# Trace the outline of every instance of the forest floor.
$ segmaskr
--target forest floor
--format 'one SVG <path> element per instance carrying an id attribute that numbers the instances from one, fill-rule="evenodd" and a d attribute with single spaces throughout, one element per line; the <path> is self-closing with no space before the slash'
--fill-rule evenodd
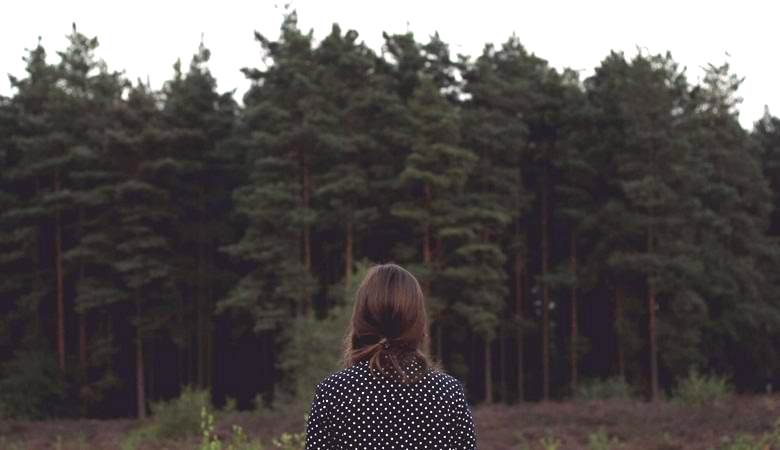
<path id="1" fill-rule="evenodd" d="M 703 407 L 686 406 L 670 402 L 606 401 L 532 403 L 520 405 L 477 406 L 473 409 L 478 433 L 478 449 L 483 450 L 528 450 L 544 449 L 543 439 L 559 441 L 558 450 L 624 449 L 631 450 L 704 450 L 724 448 L 728 440 L 742 434 L 757 436 L 770 432 L 780 415 L 780 395 L 765 396 L 741 396 Z M 73 450 L 109 450 L 127 448 L 127 437 L 141 425 L 137 420 L 124 419 L 120 420 L 61 420 L 40 422 L 0 421 L 0 449 L 5 450 L 33 450 L 44 449 Z M 221 415 L 217 422 L 217 434 L 228 437 L 232 425 L 240 425 L 250 438 L 265 443 L 264 450 L 275 449 L 270 440 L 284 432 L 300 432 L 303 425 L 303 410 L 296 406 L 281 412 L 235 412 Z M 156 450 L 197 450 L 200 440 L 198 435 L 186 440 L 144 442 L 134 448 Z M 589 446 L 589 440 L 600 431 L 619 442 L 610 446 Z"/>

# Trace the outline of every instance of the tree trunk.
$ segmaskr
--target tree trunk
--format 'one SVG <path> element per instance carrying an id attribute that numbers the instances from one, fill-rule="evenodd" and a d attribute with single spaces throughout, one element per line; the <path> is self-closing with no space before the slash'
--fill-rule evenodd
<path id="1" fill-rule="evenodd" d="M 506 376 L 507 359 L 506 356 L 506 344 L 503 331 L 499 329 L 498 346 L 499 355 L 498 356 L 499 367 L 498 365 L 500 386 L 499 399 L 502 402 L 506 402 L 508 397 L 508 388 Z"/>
<path id="2" fill-rule="evenodd" d="M 576 391 L 578 380 L 577 353 L 578 337 L 578 325 L 577 282 L 577 259 L 576 232 L 572 227 L 570 238 L 570 269 L 574 277 L 574 283 L 571 289 L 571 327 L 570 360 L 570 368 L 571 392 L 573 395 Z"/>
<path id="3" fill-rule="evenodd" d="M 187 339 L 188 343 L 187 360 L 187 380 L 193 384 L 197 383 L 197 354 L 198 344 L 197 321 L 193 327 L 188 327 Z M 197 305 L 194 310 L 197 315 Z"/>
<path id="4" fill-rule="evenodd" d="M 423 261 L 426 268 L 430 268 L 432 258 L 431 243 L 431 232 L 430 225 L 426 224 L 424 228 L 422 252 L 423 250 Z"/>
<path id="5" fill-rule="evenodd" d="M 201 292 L 198 292 L 197 296 L 198 300 L 196 305 L 197 317 L 196 342 L 196 349 L 197 386 L 201 388 L 205 388 L 205 353 L 204 355 L 206 338 L 205 333 L 205 317 L 203 301 Z"/>
<path id="6" fill-rule="evenodd" d="M 625 351 L 623 343 L 624 310 L 625 293 L 622 285 L 618 284 L 615 288 L 616 328 L 616 332 L 618 364 L 618 372 L 622 380 L 625 380 L 625 373 L 626 369 L 625 358 Z"/>
<path id="7" fill-rule="evenodd" d="M 346 230 L 345 262 L 345 285 L 347 289 L 351 286 L 353 265 L 353 224 L 351 216 L 348 220 Z"/>
<path id="8" fill-rule="evenodd" d="M 213 390 L 213 384 L 214 366 L 213 362 L 214 358 L 214 324 L 210 314 L 207 325 L 206 346 L 206 385 L 209 390 Z"/>
<path id="9" fill-rule="evenodd" d="M 494 400 L 493 397 L 492 371 L 491 362 L 491 342 L 486 338 L 484 338 L 484 358 L 485 388 L 485 402 L 488 404 L 492 404 Z"/>
<path id="10" fill-rule="evenodd" d="M 310 206 L 311 186 L 311 182 L 309 170 L 309 164 L 302 149 L 300 152 L 302 168 L 302 207 L 308 209 Z M 306 273 L 310 273 L 312 266 L 311 243 L 311 227 L 307 222 L 303 229 L 303 263 Z M 312 294 L 307 292 L 304 299 L 304 315 L 308 316 L 312 316 Z"/>
<path id="11" fill-rule="evenodd" d="M 207 360 L 206 364 L 207 370 L 207 384 L 210 390 L 213 388 L 214 368 L 214 336 L 215 328 L 212 304 L 212 299 L 214 298 L 212 290 L 212 277 L 206 277 L 206 296 L 208 309 L 207 350 Z M 211 257 L 209 252 L 207 252 L 205 257 L 206 265 L 206 272 L 210 274 L 212 266 Z"/>
<path id="12" fill-rule="evenodd" d="M 79 355 L 80 369 L 83 378 L 82 383 L 86 383 L 87 368 L 88 364 L 87 341 L 86 314 L 86 312 L 81 312 L 78 317 L 79 323 Z"/>
<path id="13" fill-rule="evenodd" d="M 208 388 L 208 377 L 207 373 L 208 369 L 208 323 L 210 319 L 208 312 L 208 300 L 206 290 L 206 277 L 208 276 L 205 269 L 205 207 L 202 187 L 199 191 L 199 211 L 200 219 L 198 225 L 197 250 L 197 277 L 196 286 L 197 292 L 196 296 L 197 300 L 197 333 L 198 339 L 197 348 L 198 386 L 203 389 Z"/>
<path id="14" fill-rule="evenodd" d="M 42 276 L 43 266 L 42 253 L 43 255 L 44 243 L 42 237 L 42 224 L 40 219 L 35 221 L 34 236 L 35 241 L 34 250 L 32 257 L 32 267 L 33 273 L 31 279 L 31 291 L 35 293 L 36 303 L 34 318 L 32 324 L 31 335 L 35 336 L 42 335 L 44 326 L 40 311 L 41 294 L 45 288 L 45 282 Z M 40 181 L 36 176 L 35 181 L 35 192 L 36 196 L 40 194 L 41 186 Z"/>
<path id="15" fill-rule="evenodd" d="M 524 293 L 525 262 L 522 250 L 518 248 L 515 254 L 515 265 L 514 269 L 515 281 L 515 312 L 518 325 L 516 338 L 517 342 L 517 382 L 518 400 L 522 402 L 525 398 L 524 393 L 524 338 L 523 321 Z M 516 235 L 519 242 L 520 236 L 520 228 L 519 221 L 516 225 Z"/>
<path id="16" fill-rule="evenodd" d="M 181 290 L 177 290 L 178 294 L 177 303 L 177 321 L 179 329 L 182 334 L 181 346 L 177 350 L 178 385 L 182 386 L 187 384 L 189 380 L 186 379 L 186 351 L 188 347 L 187 340 L 188 333 L 184 324 L 184 305 Z"/>
<path id="17" fill-rule="evenodd" d="M 444 326 L 441 320 L 436 326 L 436 359 L 439 363 L 443 363 L 443 341 L 444 331 L 443 333 Z"/>
<path id="18" fill-rule="evenodd" d="M 150 360 L 148 377 L 145 381 L 145 385 L 147 388 L 147 393 L 146 397 L 152 402 L 153 402 L 157 399 L 156 386 L 155 368 L 157 365 L 155 343 L 156 342 L 152 340 L 149 345 L 147 351 L 148 357 Z"/>
<path id="19" fill-rule="evenodd" d="M 420 287 L 426 297 L 430 295 L 431 291 L 431 274 L 433 271 L 433 238 L 430 224 L 426 222 L 423 225 L 422 246 L 423 266 L 425 266 L 426 273 L 420 285 Z M 430 186 L 426 185 L 425 184 L 423 201 L 427 210 L 431 207 L 432 194 Z M 432 317 L 432 322 L 436 323 L 441 321 L 441 317 Z"/>
<path id="20" fill-rule="evenodd" d="M 87 381 L 87 368 L 88 364 L 87 343 L 87 311 L 81 311 L 78 315 L 79 339 L 79 365 L 82 378 L 82 385 L 86 385 Z M 84 209 L 82 205 L 79 212 L 79 234 L 80 238 L 83 238 Z M 85 268 L 83 262 L 79 264 L 79 284 L 82 285 L 84 278 Z"/>
<path id="21" fill-rule="evenodd" d="M 430 270 L 432 261 L 432 235 L 431 228 L 429 223 L 425 223 L 424 227 L 423 246 L 422 250 L 423 254 L 423 261 L 426 268 Z M 426 210 L 430 210 L 432 199 L 432 191 L 430 185 L 426 184 L 424 188 L 424 202 Z"/>
<path id="22" fill-rule="evenodd" d="M 86 319 L 86 312 L 82 312 L 78 314 L 79 340 L 79 366 L 81 391 L 80 392 L 80 407 L 82 416 L 87 415 L 87 407 L 85 395 L 89 379 L 88 376 L 87 342 Z"/>
<path id="23" fill-rule="evenodd" d="M 549 270 L 549 244 L 548 231 L 549 223 L 547 175 L 546 163 L 543 167 L 542 184 L 541 188 L 542 192 L 541 200 L 542 204 L 541 219 L 542 272 L 543 304 L 542 303 L 543 314 L 542 349 L 543 367 L 543 401 L 549 400 L 550 386 L 550 314 L 549 310 L 550 304 L 550 299 L 549 286 L 545 279 Z"/>
<path id="24" fill-rule="evenodd" d="M 422 245 L 423 263 L 427 272 L 422 280 L 421 287 L 423 293 L 427 298 L 430 294 L 431 284 L 430 278 L 432 271 L 432 259 L 431 230 L 430 225 L 426 223 L 423 230 Z"/>
<path id="25" fill-rule="evenodd" d="M 648 302 L 649 324 L 650 363 L 651 379 L 651 398 L 653 402 L 657 401 L 659 397 L 658 364 L 656 333 L 656 298 L 655 285 L 651 274 L 648 278 Z M 647 243 L 648 253 L 652 254 L 654 250 L 653 235 L 653 229 L 649 226 L 647 237 Z"/>
<path id="26" fill-rule="evenodd" d="M 203 389 L 209 388 L 208 383 L 208 363 L 209 357 L 208 352 L 209 328 L 210 316 L 208 310 L 208 302 L 206 281 L 207 275 L 205 268 L 205 247 L 204 243 L 205 237 L 204 209 L 202 195 L 201 191 L 200 205 L 201 203 L 201 217 L 198 227 L 197 258 L 197 273 L 198 279 L 196 283 L 197 295 L 196 293 L 197 303 L 197 368 L 198 386 Z"/>
<path id="27" fill-rule="evenodd" d="M 431 236 L 429 226 L 427 232 L 428 237 L 427 239 L 428 257 L 430 269 L 430 274 L 435 270 L 440 270 L 443 259 L 443 251 L 441 239 Z M 436 357 L 442 364 L 444 360 L 444 327 L 444 314 L 440 312 L 434 320 L 437 324 L 436 349 Z M 427 276 L 423 288 L 426 296 L 429 292 L 431 288 Z"/>
<path id="28" fill-rule="evenodd" d="M 145 408 L 146 402 L 145 395 L 144 370 L 144 362 L 141 338 L 138 338 L 136 344 L 136 362 L 137 368 L 136 372 L 137 382 L 136 388 L 137 396 L 137 403 L 138 419 L 146 419 L 146 412 Z"/>
<path id="29" fill-rule="evenodd" d="M 137 406 L 138 419 L 145 419 L 146 417 L 145 379 L 145 373 L 143 349 L 143 339 L 141 331 L 141 314 L 140 293 L 136 292 L 136 312 L 137 316 L 136 345 L 136 384 Z"/>
<path id="30" fill-rule="evenodd" d="M 64 317 L 65 313 L 64 308 L 64 278 L 62 252 L 63 252 L 61 215 L 58 210 L 55 216 L 55 256 L 56 276 L 57 326 L 57 347 L 59 368 L 64 371 L 65 365 L 65 322 Z M 59 193 L 60 187 L 60 179 L 59 172 L 56 172 L 54 180 L 54 191 Z"/>

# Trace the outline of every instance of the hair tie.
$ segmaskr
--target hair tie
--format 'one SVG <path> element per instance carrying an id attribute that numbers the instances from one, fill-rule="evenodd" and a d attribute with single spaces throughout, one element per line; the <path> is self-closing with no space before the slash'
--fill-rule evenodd
<path id="1" fill-rule="evenodd" d="M 384 348 L 385 349 L 389 349 L 389 343 L 386 337 L 383 337 L 378 343 L 382 345 Z"/>

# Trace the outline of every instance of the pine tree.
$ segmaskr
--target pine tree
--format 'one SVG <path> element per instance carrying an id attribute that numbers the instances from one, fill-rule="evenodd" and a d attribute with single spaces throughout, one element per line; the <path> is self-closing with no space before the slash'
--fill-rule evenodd
<path id="1" fill-rule="evenodd" d="M 355 246 L 357 237 L 365 230 L 369 229 L 378 217 L 378 210 L 370 196 L 372 181 L 372 167 L 386 155 L 383 145 L 370 131 L 378 111 L 387 107 L 381 103 L 388 100 L 381 86 L 372 82 L 372 75 L 376 62 L 376 56 L 363 44 L 357 42 L 358 35 L 353 29 L 343 35 L 338 25 L 334 25 L 330 35 L 322 41 L 313 56 L 317 69 L 315 74 L 316 84 L 321 90 L 322 102 L 313 119 L 324 137 L 320 148 L 329 165 L 317 179 L 317 187 L 314 193 L 314 201 L 327 206 L 323 211 L 321 222 L 329 222 L 343 233 L 344 286 L 350 286 L 355 258 Z"/>
<path id="2" fill-rule="evenodd" d="M 174 78 L 166 83 L 163 90 L 164 102 L 162 113 L 163 126 L 167 131 L 167 155 L 165 176 L 157 182 L 167 190 L 176 209 L 176 224 L 171 234 L 177 257 L 176 265 L 177 283 L 181 298 L 195 298 L 192 304 L 180 303 L 178 315 L 177 343 L 183 351 L 193 355 L 197 366 L 197 385 L 205 388 L 211 386 L 213 377 L 214 332 L 213 315 L 218 292 L 224 292 L 223 280 L 232 280 L 229 264 L 220 264 L 218 246 L 227 244 L 232 231 L 228 218 L 230 210 L 230 193 L 238 181 L 229 179 L 234 162 L 223 144 L 231 132 L 237 107 L 230 93 L 221 94 L 216 91 L 216 81 L 207 67 L 210 51 L 201 43 L 197 53 L 193 56 L 188 71 L 183 75 L 179 61 L 174 66 Z M 188 371 L 183 367 L 183 353 L 180 357 L 180 376 L 185 382 Z M 192 331 L 186 324 L 191 316 L 196 325 Z"/>
<path id="3" fill-rule="evenodd" d="M 537 220 L 527 222 L 528 230 L 535 226 L 539 234 L 540 272 L 535 281 L 542 291 L 541 314 L 541 338 L 542 396 L 544 400 L 548 400 L 550 395 L 551 375 L 551 333 L 552 321 L 551 314 L 552 306 L 552 252 L 550 234 L 553 229 L 551 221 L 554 217 L 555 197 L 555 185 L 558 175 L 553 163 L 561 152 L 559 132 L 564 104 L 561 77 L 556 71 L 548 66 L 547 61 L 527 52 L 514 36 L 505 46 L 513 55 L 511 66 L 519 87 L 521 84 L 526 94 L 523 98 L 524 107 L 520 112 L 520 117 L 527 130 L 526 144 L 521 164 L 522 169 L 521 176 L 528 192 L 534 194 L 529 217 Z"/>
<path id="4" fill-rule="evenodd" d="M 524 289 L 522 282 L 527 267 L 524 222 L 531 198 L 525 187 L 522 175 L 521 162 L 527 149 L 528 128 L 526 124 L 517 118 L 527 113 L 530 101 L 526 83 L 528 56 L 519 41 L 513 37 L 497 50 L 490 46 L 486 46 L 481 56 L 472 64 L 468 64 L 464 76 L 466 82 L 464 90 L 469 96 L 464 115 L 464 142 L 479 156 L 479 161 L 472 175 L 469 190 L 483 207 L 480 220 L 493 236 L 482 244 L 492 246 L 498 256 L 491 264 L 498 275 L 500 266 L 495 263 L 508 257 L 503 248 L 507 247 L 513 252 L 514 268 L 514 304 L 509 309 L 514 311 L 513 327 L 517 330 L 517 392 L 520 399 L 524 397 L 523 343 L 527 325 L 524 318 Z M 495 298 L 494 313 L 500 312 L 499 301 Z M 487 399 L 493 392 L 486 392 Z"/>
<path id="5" fill-rule="evenodd" d="M 146 357 L 144 351 L 145 344 L 155 338 L 157 333 L 162 332 L 167 321 L 175 315 L 171 262 L 172 256 L 169 240 L 160 231 L 169 227 L 173 215 L 167 192 L 154 182 L 163 163 L 162 137 L 159 130 L 160 118 L 156 99 L 142 84 L 130 90 L 125 110 L 120 113 L 119 126 L 111 133 L 109 145 L 112 149 L 117 170 L 122 178 L 110 188 L 114 209 L 107 213 L 112 227 L 110 238 L 116 250 L 117 256 L 111 264 L 111 268 L 116 275 L 129 308 L 124 308 L 130 316 L 135 330 L 135 353 L 137 413 L 140 419 L 146 416 Z"/>
<path id="6" fill-rule="evenodd" d="M 395 120 L 390 142 L 396 142 L 394 152 L 403 163 L 399 169 L 399 181 L 390 190 L 395 194 L 391 212 L 394 218 L 401 219 L 400 228 L 404 225 L 412 227 L 413 244 L 397 245 L 395 253 L 402 255 L 402 260 L 420 276 L 423 290 L 430 299 L 430 310 L 436 357 L 444 360 L 444 330 L 448 317 L 448 310 L 445 300 L 448 288 L 439 289 L 435 286 L 447 263 L 441 235 L 437 231 L 439 218 L 444 219 L 442 208 L 452 208 L 451 201 L 442 197 L 443 192 L 435 192 L 450 184 L 457 185 L 463 183 L 469 169 L 469 160 L 473 158 L 470 152 L 460 152 L 457 125 L 452 121 L 459 121 L 456 111 L 458 86 L 454 74 L 458 66 L 450 59 L 448 46 L 435 34 L 426 45 L 417 42 L 412 32 L 398 35 L 385 34 L 384 59 L 380 60 L 377 70 L 378 76 L 390 80 L 401 107 L 406 109 L 399 121 Z M 394 101 L 392 111 L 397 111 L 399 105 Z M 437 107 L 443 117 L 435 117 Z M 425 106 L 423 99 L 434 103 Z M 449 150 L 442 145 L 452 146 Z"/>
<path id="7" fill-rule="evenodd" d="M 763 173 L 769 182 L 773 195 L 773 203 L 774 207 L 771 216 L 771 221 L 768 233 L 772 236 L 780 236 L 780 119 L 771 115 L 769 110 L 765 107 L 765 112 L 761 119 L 754 124 L 754 129 L 751 137 L 760 154 L 761 165 Z"/>
<path id="8" fill-rule="evenodd" d="M 17 168 L 10 175 L 17 184 L 17 188 L 28 185 L 32 192 L 17 209 L 8 212 L 6 217 L 15 221 L 20 221 L 31 228 L 27 235 L 36 243 L 30 243 L 35 255 L 41 255 L 45 244 L 40 237 L 41 227 L 45 224 L 54 223 L 56 239 L 49 250 L 55 255 L 55 281 L 49 283 L 49 272 L 41 259 L 34 261 L 32 270 L 36 285 L 32 292 L 38 293 L 29 299 L 35 303 L 50 292 L 54 292 L 56 339 L 56 349 L 58 357 L 58 368 L 65 369 L 64 291 L 63 280 L 61 229 L 61 209 L 64 201 L 57 201 L 67 158 L 63 156 L 65 144 L 63 135 L 58 133 L 56 121 L 63 119 L 64 113 L 55 109 L 57 96 L 63 96 L 56 86 L 59 76 L 56 66 L 47 63 L 45 50 L 40 44 L 26 57 L 28 77 L 23 79 L 11 78 L 11 84 L 18 91 L 12 100 L 19 118 L 18 133 L 14 139 L 20 158 Z"/>
<path id="9" fill-rule="evenodd" d="M 271 329 L 276 323 L 292 314 L 313 315 L 312 301 L 318 282 L 312 270 L 312 227 L 318 216 L 312 204 L 314 171 L 320 138 L 311 120 L 318 106 L 317 88 L 312 81 L 312 35 L 301 33 L 297 26 L 297 15 L 293 12 L 285 17 L 279 41 L 271 41 L 258 33 L 254 34 L 273 63 L 265 70 L 244 68 L 244 73 L 254 83 L 244 98 L 245 107 L 237 125 L 238 140 L 248 167 L 252 167 L 247 183 L 233 191 L 236 210 L 247 219 L 247 227 L 239 242 L 223 247 L 227 253 L 252 267 L 220 303 L 218 310 L 242 310 L 252 312 L 256 330 Z"/>
<path id="10" fill-rule="evenodd" d="M 168 165 L 165 150 L 165 136 L 161 129 L 159 99 L 140 83 L 128 91 L 126 101 L 121 97 L 127 87 L 123 82 L 104 113 L 105 126 L 98 137 L 100 145 L 94 147 L 89 174 L 79 192 L 83 220 L 80 226 L 80 242 L 68 255 L 69 259 L 79 264 L 82 269 L 78 282 L 76 302 L 78 311 L 96 317 L 90 346 L 97 355 L 89 358 L 103 374 L 87 386 L 93 401 L 100 401 L 103 390 L 120 387 L 113 366 L 113 353 L 132 344 L 134 356 L 136 409 L 139 417 L 145 418 L 148 392 L 154 387 L 147 382 L 147 375 L 154 370 L 148 367 L 145 347 L 150 346 L 164 333 L 168 321 L 176 310 L 172 269 L 173 256 L 167 231 L 171 229 L 173 210 L 168 194 L 158 181 Z M 129 317 L 134 338 L 132 343 L 116 338 L 127 325 L 120 317 Z"/>
<path id="11" fill-rule="evenodd" d="M 39 240 L 38 246 L 48 247 L 41 254 L 52 254 L 53 290 L 56 308 L 56 344 L 59 368 L 64 369 L 66 360 L 66 317 L 68 305 L 66 291 L 70 282 L 68 275 L 82 272 L 77 262 L 67 260 L 67 256 L 77 240 L 83 220 L 83 197 L 78 193 L 91 174 L 89 162 L 92 155 L 90 145 L 94 137 L 91 126 L 99 121 L 99 102 L 105 99 L 103 90 L 112 88 L 106 80 L 115 80 L 116 74 L 108 74 L 104 64 L 95 58 L 94 53 L 98 43 L 96 38 L 88 38 L 77 31 L 74 24 L 69 47 L 59 54 L 61 61 L 55 66 L 47 63 L 45 50 L 40 45 L 28 56 L 28 78 L 20 80 L 12 77 L 12 84 L 18 91 L 14 99 L 20 118 L 20 126 L 15 141 L 20 153 L 18 169 L 13 176 L 20 186 L 32 186 L 33 192 L 26 205 L 11 213 L 10 217 L 35 222 L 41 227 L 52 227 L 53 240 L 50 244 Z M 83 373 L 86 365 L 84 330 L 86 326 L 84 316 L 80 315 L 80 365 Z M 38 236 L 37 231 L 29 236 Z"/>
<path id="12" fill-rule="evenodd" d="M 706 212 L 696 218 L 698 227 L 696 238 L 700 244 L 688 254 L 702 259 L 707 268 L 705 280 L 699 285 L 692 283 L 706 300 L 707 312 L 711 321 L 697 327 L 701 335 L 697 358 L 701 366 L 724 367 L 728 364 L 715 355 L 732 354 L 738 348 L 748 349 L 742 361 L 744 366 L 752 365 L 754 374 L 760 372 L 762 367 L 777 363 L 769 330 L 777 327 L 780 316 L 774 305 L 777 277 L 771 269 L 778 261 L 778 242 L 768 237 L 772 207 L 771 175 L 767 180 L 762 172 L 762 152 L 750 144 L 748 133 L 739 125 L 736 107 L 740 101 L 736 94 L 742 80 L 730 72 L 728 64 L 708 68 L 702 85 L 692 91 L 690 113 L 691 139 L 696 149 L 697 176 L 692 180 L 702 179 L 694 193 Z M 719 349 L 707 359 L 705 344 L 708 349 Z M 680 333 L 681 328 L 675 327 L 675 332 Z"/>
<path id="13" fill-rule="evenodd" d="M 12 349 L 21 347 L 18 329 L 37 323 L 37 305 L 40 300 L 33 297 L 32 276 L 24 276 L 24 270 L 32 271 L 32 260 L 29 255 L 29 246 L 35 244 L 34 228 L 26 226 L 11 218 L 9 214 L 21 207 L 19 185 L 12 177 L 15 167 L 18 162 L 18 153 L 15 149 L 12 138 L 16 133 L 18 127 L 16 114 L 10 100 L 0 96 L 0 212 L 0 269 L 4 275 L 0 283 L 0 346 L 4 358 L 10 356 Z M 23 334 L 37 338 L 40 330 L 34 328 Z"/>
<path id="14" fill-rule="evenodd" d="M 74 29 L 68 49 L 60 54 L 62 60 L 59 66 L 67 88 L 72 114 L 75 119 L 71 129 L 74 139 L 78 143 L 70 176 L 73 187 L 73 207 L 75 214 L 73 229 L 74 244 L 63 256 L 65 264 L 73 269 L 74 274 L 72 284 L 75 288 L 73 311 L 78 315 L 78 354 L 81 388 L 82 411 L 86 413 L 90 406 L 101 399 L 105 390 L 116 386 L 116 376 L 110 371 L 111 337 L 105 326 L 105 320 L 95 320 L 106 304 L 111 302 L 112 295 L 100 289 L 105 283 L 92 284 L 97 277 L 92 277 L 90 270 L 101 265 L 101 260 L 110 258 L 112 249 L 107 246 L 100 252 L 93 252 L 88 237 L 99 235 L 104 224 L 99 218 L 102 212 L 111 207 L 111 201 L 105 194 L 105 189 L 114 179 L 103 152 L 106 139 L 105 131 L 113 126 L 114 109 L 122 102 L 122 95 L 126 83 L 120 73 L 109 71 L 106 64 L 94 55 L 99 42 L 94 38 L 88 38 Z M 91 370 L 100 374 L 93 379 L 89 376 Z"/>
<path id="15" fill-rule="evenodd" d="M 629 326 L 625 310 L 635 308 L 632 301 L 629 305 L 626 301 L 633 298 L 630 288 L 634 281 L 631 271 L 619 265 L 609 265 L 609 259 L 612 254 L 620 251 L 628 240 L 630 232 L 625 225 L 625 212 L 621 189 L 617 181 L 617 160 L 614 155 L 625 148 L 626 120 L 618 104 L 618 87 L 625 84 L 629 64 L 622 55 L 611 53 L 596 70 L 596 74 L 584 81 L 588 112 L 585 116 L 586 124 L 579 132 L 584 137 L 581 141 L 584 146 L 585 158 L 599 175 L 594 178 L 594 199 L 595 209 L 590 216 L 592 223 L 596 224 L 592 248 L 588 257 L 590 263 L 586 268 L 585 278 L 600 280 L 600 289 L 608 296 L 614 298 L 614 332 L 617 372 L 620 377 L 625 379 L 627 370 L 627 356 L 633 356 L 639 349 L 637 327 Z"/>
<path id="16" fill-rule="evenodd" d="M 692 170 L 689 158 L 690 147 L 682 132 L 679 119 L 688 86 L 683 74 L 668 54 L 647 57 L 640 54 L 628 63 L 621 54 L 613 54 L 604 61 L 589 85 L 593 94 L 606 97 L 596 97 L 597 106 L 604 115 L 617 110 L 621 120 L 615 130 L 614 141 L 620 151 L 612 155 L 616 186 L 619 191 L 619 200 L 606 206 L 603 214 L 618 215 L 622 244 L 612 247 L 611 243 L 613 231 L 604 229 L 602 246 L 610 249 L 607 263 L 643 280 L 646 303 L 650 392 L 653 401 L 659 398 L 658 321 L 660 299 L 670 306 L 697 300 L 695 292 L 678 282 L 688 276 L 695 276 L 699 268 L 695 261 L 685 261 L 689 213 L 696 213 L 695 203 L 684 197 L 687 187 L 684 173 Z"/>
<path id="17" fill-rule="evenodd" d="M 552 283 L 570 291 L 569 329 L 570 333 L 569 346 L 570 390 L 576 392 L 579 375 L 578 365 L 584 343 L 579 331 L 580 303 L 580 293 L 594 284 L 592 280 L 587 280 L 585 275 L 588 271 L 585 263 L 588 259 L 580 257 L 580 249 L 598 225 L 592 220 L 596 207 L 595 203 L 597 171 L 588 158 L 587 149 L 591 111 L 587 103 L 577 73 L 566 70 L 563 75 L 562 80 L 565 109 L 560 122 L 561 153 L 554 163 L 561 176 L 560 181 L 556 187 L 556 193 L 560 200 L 558 212 L 561 221 L 565 223 L 568 229 L 568 263 L 560 269 L 560 279 Z"/>
<path id="18" fill-rule="evenodd" d="M 404 168 L 399 177 L 399 182 L 406 194 L 393 207 L 392 211 L 394 215 L 414 225 L 423 269 L 422 275 L 426 291 L 433 303 L 431 307 L 433 317 L 441 321 L 447 306 L 437 299 L 443 298 L 433 287 L 438 273 L 445 264 L 444 252 L 440 249 L 441 241 L 454 231 L 448 220 L 455 213 L 457 193 L 463 188 L 476 158 L 471 151 L 460 146 L 458 113 L 440 93 L 432 80 L 424 78 L 409 104 L 409 113 L 412 120 L 414 140 Z"/>
<path id="19" fill-rule="evenodd" d="M 404 34 L 389 35 L 383 32 L 384 43 L 382 56 L 389 62 L 380 68 L 393 78 L 396 93 L 404 103 L 408 102 L 412 97 L 420 84 L 420 77 L 425 67 L 425 58 L 421 46 L 412 33 L 408 32 Z M 437 78 L 432 81 L 436 84 Z"/>
<path id="20" fill-rule="evenodd" d="M 395 81 L 397 94 L 408 109 L 407 114 L 411 122 L 409 126 L 402 128 L 408 137 L 408 152 L 405 156 L 405 164 L 400 175 L 400 186 L 407 191 L 393 207 L 393 214 L 413 224 L 419 237 L 419 253 L 422 265 L 423 289 L 427 295 L 432 295 L 431 289 L 434 267 L 434 233 L 431 216 L 434 200 L 433 190 L 447 185 L 450 181 L 443 177 L 436 180 L 436 171 L 446 172 L 449 168 L 436 164 L 436 156 L 426 160 L 421 154 L 425 152 L 435 152 L 433 145 L 437 140 L 447 139 L 447 143 L 455 144 L 460 137 L 451 137 L 457 126 L 453 122 L 452 112 L 436 122 L 441 130 L 425 123 L 436 114 L 427 114 L 422 98 L 428 101 L 435 101 L 435 105 L 446 110 L 449 105 L 439 100 L 440 94 L 436 79 L 424 74 L 425 58 L 422 47 L 410 32 L 402 35 L 384 35 L 386 49 L 395 62 L 390 67 Z M 413 200 L 408 202 L 409 193 Z M 427 130 L 421 129 L 428 126 Z"/>

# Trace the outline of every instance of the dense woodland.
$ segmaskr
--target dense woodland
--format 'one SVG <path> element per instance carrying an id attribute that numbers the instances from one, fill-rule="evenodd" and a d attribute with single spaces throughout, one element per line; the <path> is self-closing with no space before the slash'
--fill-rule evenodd
<path id="1" fill-rule="evenodd" d="M 288 13 L 275 40 L 257 33 L 256 66 L 241 69 L 252 84 L 239 103 L 234 92 L 220 93 L 208 68 L 209 51 L 202 43 L 188 66 L 177 62 L 161 91 L 127 79 L 96 56 L 98 41 L 73 29 L 67 48 L 51 56 L 40 43 L 26 54 L 26 73 L 11 77 L 12 95 L 0 104 L 0 416 L 145 416 L 148 403 L 176 396 L 185 385 L 210 390 L 218 403 L 234 397 L 244 409 L 257 397 L 272 402 L 311 394 L 311 380 L 337 367 L 343 321 L 349 310 L 349 293 L 370 262 L 397 262 L 418 276 L 428 298 L 433 356 L 463 381 L 473 402 L 509 402 L 565 398 L 590 378 L 621 377 L 650 399 L 658 399 L 692 368 L 728 376 L 740 391 L 755 392 L 780 383 L 780 207 L 780 120 L 766 113 L 749 132 L 741 127 L 737 116 L 739 79 L 726 64 L 710 66 L 696 82 L 670 55 L 608 53 L 590 77 L 552 67 L 513 37 L 474 56 L 453 55 L 438 34 L 422 41 L 410 33 L 385 35 L 380 54 L 337 26 L 320 42 L 298 28 L 295 13 Z"/>

